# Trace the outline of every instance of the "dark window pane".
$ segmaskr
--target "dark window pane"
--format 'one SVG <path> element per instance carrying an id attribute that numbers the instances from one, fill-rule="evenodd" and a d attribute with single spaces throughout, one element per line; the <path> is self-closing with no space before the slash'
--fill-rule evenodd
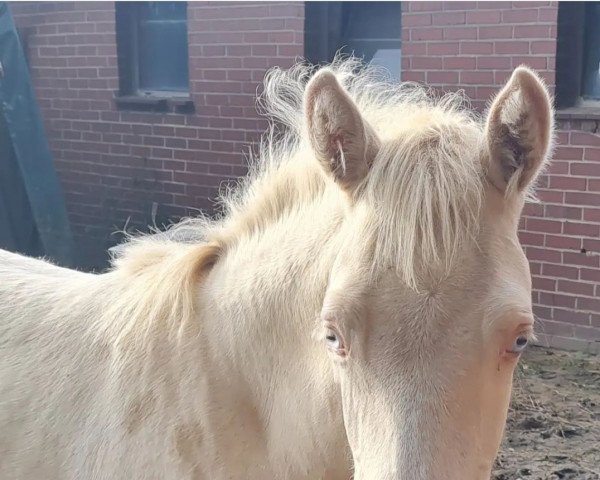
<path id="1" fill-rule="evenodd" d="M 143 2 L 138 5 L 139 63 L 139 91 L 188 91 L 188 58 L 187 35 L 187 11 L 185 2 Z"/>
<path id="2" fill-rule="evenodd" d="M 585 47 L 584 62 L 584 70 L 582 86 L 583 94 L 583 98 L 594 99 L 600 99 L 600 4 L 596 2 L 591 2 L 586 5 Z"/>
<path id="3" fill-rule="evenodd" d="M 382 66 L 387 68 L 393 78 L 400 80 L 401 46 L 401 2 L 343 2 L 343 29 L 342 40 L 345 52 L 352 53 L 358 57 L 363 57 L 365 61 Z"/>
<path id="4" fill-rule="evenodd" d="M 400 22 L 401 14 L 400 2 L 346 2 L 344 6 L 345 24 L 345 35 L 347 38 L 366 39 L 386 39 L 399 40 L 401 36 L 401 26 Z"/>

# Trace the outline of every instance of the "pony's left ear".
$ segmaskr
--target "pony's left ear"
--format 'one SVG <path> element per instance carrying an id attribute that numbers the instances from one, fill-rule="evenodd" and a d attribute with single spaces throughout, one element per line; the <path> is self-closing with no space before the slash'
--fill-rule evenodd
<path id="1" fill-rule="evenodd" d="M 542 80 L 529 68 L 521 66 L 514 71 L 509 81 L 496 97 L 490 109 L 486 124 L 486 137 L 490 160 L 488 175 L 490 180 L 497 188 L 506 193 L 526 191 L 534 181 L 546 162 L 551 146 L 553 134 L 553 111 L 549 94 Z"/>
<path id="2" fill-rule="evenodd" d="M 361 115 L 356 105 L 330 70 L 325 69 L 318 72 L 307 84 L 304 100 L 304 109 L 310 143 L 317 159 L 343 189 L 352 192 L 365 177 L 380 148 L 380 141 L 372 128 Z"/>

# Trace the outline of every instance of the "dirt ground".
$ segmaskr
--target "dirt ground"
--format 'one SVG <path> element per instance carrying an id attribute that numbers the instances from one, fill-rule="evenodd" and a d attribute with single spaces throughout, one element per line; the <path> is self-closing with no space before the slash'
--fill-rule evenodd
<path id="1" fill-rule="evenodd" d="M 600 480 L 600 356 L 554 351 L 541 348 L 530 348 L 521 361 L 515 380 L 515 388 L 505 436 L 492 478 L 496 480 L 573 480 Z"/>

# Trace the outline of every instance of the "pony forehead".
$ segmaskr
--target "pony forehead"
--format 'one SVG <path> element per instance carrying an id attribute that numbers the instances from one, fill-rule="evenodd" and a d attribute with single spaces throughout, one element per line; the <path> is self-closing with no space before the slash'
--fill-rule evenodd
<path id="1" fill-rule="evenodd" d="M 369 202 L 377 207 L 374 267 L 379 270 L 393 265 L 401 278 L 411 287 L 416 287 L 423 278 L 422 266 L 426 265 L 430 273 L 443 277 L 452 270 L 462 251 L 476 241 L 484 195 L 484 173 L 481 151 L 481 129 L 476 123 L 460 118 L 456 120 L 446 114 L 446 120 L 436 112 L 429 116 L 419 111 L 420 124 L 415 122 L 415 127 L 397 131 L 396 137 L 386 143 L 373 165 L 365 186 L 365 195 Z M 406 123 L 410 126 L 410 115 Z"/>

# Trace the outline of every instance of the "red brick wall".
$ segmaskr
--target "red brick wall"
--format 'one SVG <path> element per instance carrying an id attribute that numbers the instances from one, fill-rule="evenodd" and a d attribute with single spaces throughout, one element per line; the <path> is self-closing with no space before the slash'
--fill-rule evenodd
<path id="1" fill-rule="evenodd" d="M 262 2 L 234 3 L 190 2 L 188 6 L 188 23 L 190 90 L 195 106 L 194 114 L 154 113 L 117 110 L 114 100 L 118 87 L 114 2 L 29 2 L 10 4 L 16 23 L 27 44 L 31 72 L 54 158 L 65 193 L 70 220 L 84 261 L 88 266 L 102 264 L 105 250 L 118 239 L 110 234 L 126 226 L 143 228 L 152 223 L 154 211 L 159 222 L 194 213 L 199 209 L 214 210 L 212 202 L 222 182 L 245 173 L 243 152 L 265 128 L 255 109 L 255 95 L 266 70 L 272 66 L 288 66 L 303 53 L 303 4 L 288 2 Z"/>
<path id="2" fill-rule="evenodd" d="M 546 175 L 541 179 L 539 194 L 542 204 L 529 207 L 522 237 L 534 276 L 534 301 L 537 306 L 537 313 L 544 321 L 539 331 L 545 334 L 544 339 L 555 345 L 571 348 L 586 348 L 600 352 L 600 136 L 598 132 L 598 120 L 564 120 L 559 118 L 557 144 L 554 159 Z"/>
<path id="3" fill-rule="evenodd" d="M 402 26 L 403 30 L 402 61 L 403 80 L 425 82 L 443 91 L 454 91 L 458 88 L 463 89 L 476 108 L 483 109 L 487 101 L 508 78 L 515 67 L 526 64 L 537 70 L 545 79 L 549 86 L 554 86 L 557 4 L 548 2 L 403 2 Z"/>
<path id="4" fill-rule="evenodd" d="M 535 312 L 539 320 L 538 329 L 540 342 L 555 346 L 600 351 L 600 138 L 597 120 L 569 121 L 558 119 L 558 144 L 551 167 L 540 179 L 538 193 L 541 203 L 527 206 L 520 234 L 530 263 L 533 276 Z M 555 84 L 555 64 L 558 2 L 404 2 L 403 7 L 403 39 L 402 56 L 403 80 L 426 82 L 443 91 L 464 90 L 478 110 L 483 110 L 490 98 L 506 81 L 515 67 L 525 64 L 537 69 L 552 90 Z"/>
<path id="5" fill-rule="evenodd" d="M 10 4 L 19 26 L 28 40 L 31 70 L 57 166 L 66 194 L 69 213 L 79 244 L 87 247 L 87 258 L 92 264 L 103 259 L 94 258 L 115 240 L 109 234 L 129 223 L 141 227 L 151 223 L 154 203 L 160 219 L 193 213 L 195 208 L 210 210 L 220 182 L 245 173 L 242 151 L 257 138 L 264 125 L 254 111 L 256 88 L 270 65 L 289 66 L 297 55 L 303 55 L 303 3 L 190 3 L 188 7 L 190 71 L 190 91 L 196 107 L 194 115 L 118 111 L 113 100 L 118 87 L 113 3 L 33 3 Z M 597 120 L 559 120 L 558 148 L 549 171 L 540 179 L 540 204 L 527 206 L 520 234 L 531 264 L 535 291 L 533 295 L 541 342 L 562 347 L 600 350 L 600 138 Z M 513 68 L 524 63 L 539 71 L 550 87 L 554 88 L 557 2 L 403 2 L 403 79 L 426 82 L 442 90 L 464 89 L 476 108 L 483 110 L 490 97 L 507 80 Z"/>

